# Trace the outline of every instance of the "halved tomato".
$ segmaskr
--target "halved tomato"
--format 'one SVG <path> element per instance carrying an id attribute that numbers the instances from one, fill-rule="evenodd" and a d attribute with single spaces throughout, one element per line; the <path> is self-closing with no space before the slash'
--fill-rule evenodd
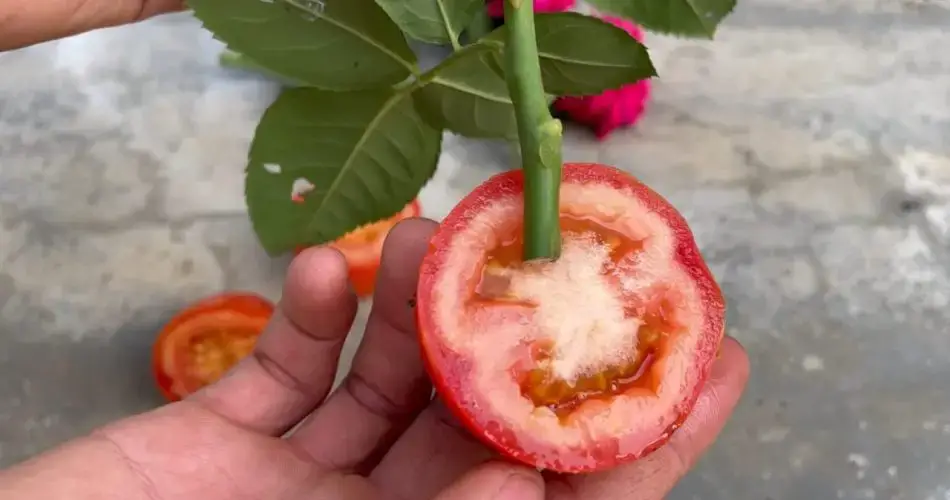
<path id="1" fill-rule="evenodd" d="M 175 316 L 167 323 L 158 336 L 153 348 L 152 369 L 158 388 L 165 398 L 171 401 L 177 401 L 209 384 L 213 383 L 239 361 L 250 353 L 273 313 L 274 305 L 266 299 L 254 294 L 242 292 L 229 292 L 203 299 L 186 308 Z"/>
<path id="2" fill-rule="evenodd" d="M 389 218 L 357 228 L 329 245 L 339 250 L 344 256 L 348 264 L 350 281 L 357 296 L 362 297 L 367 297 L 373 294 L 377 274 L 380 264 L 383 245 L 389 230 L 402 220 L 420 216 L 421 210 L 418 200 L 413 200 L 397 214 Z M 297 248 L 296 253 L 300 253 L 304 248 Z"/>
<path id="3" fill-rule="evenodd" d="M 442 399 L 470 431 L 503 454 L 536 467 L 567 473 L 602 469 L 643 456 L 661 446 L 688 415 L 709 373 L 723 334 L 725 307 L 721 291 L 703 260 L 685 220 L 666 200 L 625 172 L 600 164 L 565 164 L 561 192 L 562 257 L 554 261 L 522 262 L 524 172 L 516 170 L 494 176 L 461 201 L 439 226 L 421 268 L 417 300 L 418 331 L 428 369 Z"/>

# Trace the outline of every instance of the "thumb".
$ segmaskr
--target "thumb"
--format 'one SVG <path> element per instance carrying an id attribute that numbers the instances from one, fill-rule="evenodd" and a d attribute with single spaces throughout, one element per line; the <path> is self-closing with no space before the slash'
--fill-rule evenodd
<path id="1" fill-rule="evenodd" d="M 142 20 L 161 13 L 183 9 L 183 0 L 33 0 L 24 2 L 0 1 L 0 51 L 18 48 L 99 28 L 129 23 Z"/>
<path id="2" fill-rule="evenodd" d="M 458 479 L 432 500 L 544 500 L 544 483 L 539 473 L 532 469 L 496 461 L 487 463 L 473 469 Z"/>

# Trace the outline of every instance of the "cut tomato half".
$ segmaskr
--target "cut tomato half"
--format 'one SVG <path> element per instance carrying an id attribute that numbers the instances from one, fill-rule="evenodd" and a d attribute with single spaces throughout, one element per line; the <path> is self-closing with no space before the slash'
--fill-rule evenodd
<path id="1" fill-rule="evenodd" d="M 397 214 L 387 219 L 359 227 L 328 245 L 339 250 L 345 256 L 349 270 L 349 279 L 357 296 L 362 297 L 367 297 L 373 294 L 377 274 L 381 259 L 382 250 L 385 239 L 391 228 L 404 219 L 421 216 L 421 210 L 418 200 L 413 200 Z M 299 254 L 303 250 L 302 246 L 295 251 Z"/>
<path id="2" fill-rule="evenodd" d="M 643 456 L 661 446 L 688 415 L 709 373 L 724 332 L 725 304 L 720 290 L 703 260 L 684 218 L 662 197 L 621 170 L 598 164 L 565 164 L 560 203 L 563 244 L 561 257 L 554 261 L 522 262 L 523 174 L 519 169 L 497 175 L 474 190 L 454 208 L 437 229 L 421 268 L 416 307 L 419 336 L 428 369 L 442 399 L 471 432 L 502 453 L 532 466 L 567 473 L 602 469 Z"/>
<path id="3" fill-rule="evenodd" d="M 275 305 L 258 295 L 240 292 L 231 292 L 210 297 L 197 302 L 180 312 L 168 322 L 159 334 L 153 348 L 153 373 L 159 390 L 168 401 L 177 401 L 209 384 L 213 383 L 239 361 L 250 353 L 273 313 Z"/>

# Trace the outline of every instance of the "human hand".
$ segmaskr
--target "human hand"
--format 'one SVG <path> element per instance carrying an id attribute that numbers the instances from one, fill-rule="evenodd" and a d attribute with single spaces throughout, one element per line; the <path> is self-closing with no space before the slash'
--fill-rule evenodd
<path id="1" fill-rule="evenodd" d="M 10 492 L 9 498 L 120 498 L 124 500 L 215 499 L 449 500 L 503 499 L 522 500 L 660 500 L 713 441 L 738 400 L 749 371 L 744 350 L 733 340 L 725 339 L 720 357 L 691 415 L 667 445 L 640 460 L 606 472 L 579 476 L 543 475 L 532 469 L 503 461 L 460 428 L 437 400 L 430 401 L 431 390 L 416 341 L 412 305 L 418 269 L 436 223 L 414 218 L 395 227 L 386 242 L 375 300 L 364 337 L 345 382 L 325 400 L 333 381 L 340 350 L 357 308 L 356 299 L 347 287 L 345 260 L 336 251 L 323 247 L 306 250 L 292 262 L 280 306 L 254 352 L 224 378 L 180 402 L 107 426 L 86 437 L 0 474 L 0 492 Z"/>
<path id="2" fill-rule="evenodd" d="M 2 0 L 0 4 L 0 51 L 14 49 L 95 29 L 140 21 L 163 13 L 181 10 L 184 6 L 184 0 L 38 0 L 20 1 Z"/>

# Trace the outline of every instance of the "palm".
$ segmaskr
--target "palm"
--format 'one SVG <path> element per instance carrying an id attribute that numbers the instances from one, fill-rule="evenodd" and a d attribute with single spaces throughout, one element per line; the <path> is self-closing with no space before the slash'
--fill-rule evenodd
<path id="1" fill-rule="evenodd" d="M 418 499 L 431 498 L 458 477 L 490 456 L 489 452 L 479 444 L 469 440 L 462 432 L 439 421 L 441 409 L 433 408 L 418 421 L 433 433 L 410 449 L 397 444 L 396 451 L 422 458 L 420 462 L 385 459 L 376 467 L 350 467 L 341 467 L 316 461 L 290 439 L 275 438 L 242 428 L 192 402 L 183 402 L 124 422 L 105 431 L 110 440 L 118 444 L 157 498 L 200 498 L 209 500 L 327 498 L 343 500 L 392 498 Z M 419 436 L 423 428 L 417 427 L 413 435 Z M 444 445 L 454 441 L 453 450 Z"/>
<path id="2" fill-rule="evenodd" d="M 689 420 L 668 446 L 640 461 L 605 473 L 573 477 L 541 476 L 534 470 L 490 460 L 494 455 L 457 426 L 440 404 L 430 400 L 431 390 L 414 337 L 410 301 L 415 289 L 417 269 L 434 224 L 416 220 L 397 226 L 387 242 L 379 288 L 363 342 L 344 385 L 327 398 L 343 340 L 355 313 L 355 298 L 345 291 L 345 266 L 341 256 L 329 250 L 308 251 L 296 259 L 290 272 L 282 305 L 254 353 L 224 379 L 183 401 L 111 426 L 94 434 L 121 457 L 147 499 L 250 499 L 419 500 L 433 498 L 458 500 L 500 498 L 570 500 L 661 499 L 714 437 L 740 394 L 747 372 L 747 360 L 738 345 L 730 341 L 723 345 L 722 361 Z M 494 494 L 513 474 L 526 480 L 515 497 L 498 497 Z"/>

